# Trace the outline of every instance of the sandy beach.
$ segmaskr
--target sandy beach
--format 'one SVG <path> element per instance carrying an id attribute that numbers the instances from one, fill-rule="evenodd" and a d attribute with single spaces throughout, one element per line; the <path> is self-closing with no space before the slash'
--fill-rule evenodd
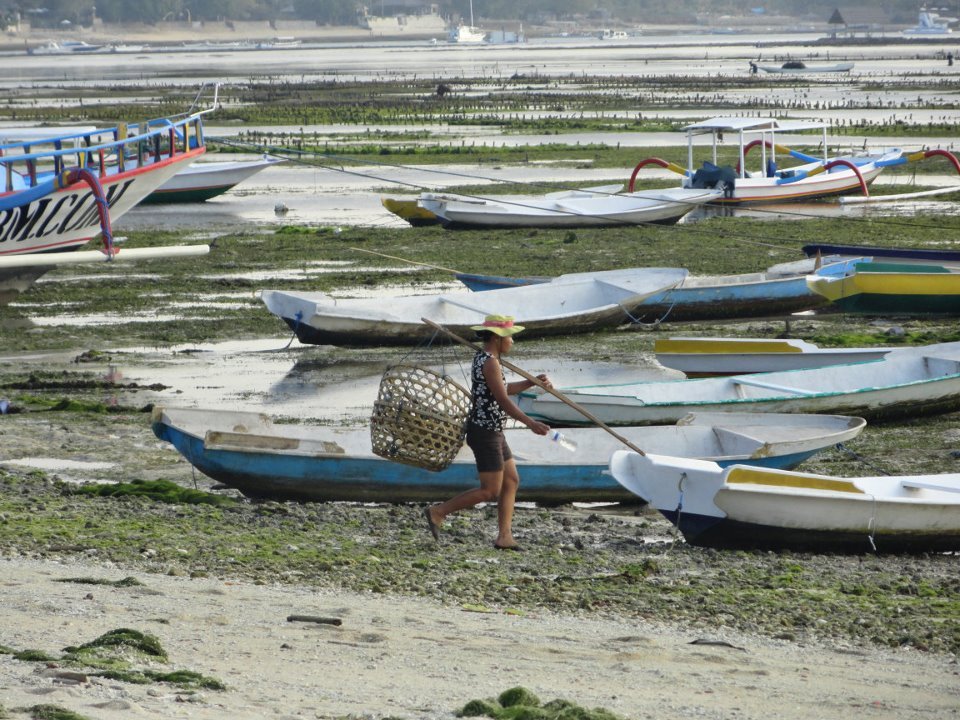
<path id="1" fill-rule="evenodd" d="M 58 657 L 64 647 L 88 642 L 106 631 L 128 627 L 157 636 L 169 656 L 168 669 L 188 669 L 221 680 L 228 689 L 191 694 L 163 684 L 137 685 L 70 673 L 42 662 L 24 662 L 0 654 L 0 705 L 7 710 L 49 703 L 100 720 L 147 718 L 450 718 L 471 699 L 493 697 L 514 686 L 524 686 L 545 701 L 561 698 L 589 708 L 602 707 L 628 718 L 838 718 L 851 713 L 870 719 L 947 718 L 960 716 L 960 668 L 952 657 L 909 650 L 895 651 L 801 644 L 728 633 L 704 634 L 651 622 L 541 614 L 513 615 L 493 608 L 483 612 L 416 599 L 324 591 L 294 585 L 282 587 L 219 579 L 134 574 L 143 586 L 117 587 L 61 581 L 70 578 L 121 579 L 129 575 L 123 568 L 7 557 L 0 560 L 0 604 L 4 609 L 1 643 L 15 649 L 41 650 Z M 292 615 L 339 618 L 342 626 L 287 620 Z"/>

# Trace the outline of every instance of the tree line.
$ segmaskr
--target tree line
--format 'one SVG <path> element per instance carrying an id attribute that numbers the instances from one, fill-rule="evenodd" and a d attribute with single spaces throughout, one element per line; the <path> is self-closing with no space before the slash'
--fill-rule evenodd
<path id="1" fill-rule="evenodd" d="M 0 0 L 0 17 L 17 13 L 28 18 L 35 25 L 91 24 L 95 16 L 106 22 L 127 22 L 263 20 L 305 20 L 331 25 L 354 24 L 359 13 L 365 6 L 371 15 L 414 12 L 409 0 L 135 0 Z M 642 25 L 646 23 L 694 23 L 705 16 L 714 17 L 764 15 L 784 15 L 807 21 L 826 21 L 837 8 L 873 6 L 882 8 L 890 22 L 911 23 L 917 18 L 918 0 L 857 0 L 850 6 L 831 0 L 639 0 L 483 0 L 474 0 L 474 15 L 479 20 L 514 20 L 536 22 L 545 19 L 571 19 L 590 16 L 599 19 Z M 424 8 L 436 3 L 442 15 L 469 17 L 469 0 L 422 0 Z M 960 0 L 949 0 L 959 6 L 954 15 L 960 14 Z"/>

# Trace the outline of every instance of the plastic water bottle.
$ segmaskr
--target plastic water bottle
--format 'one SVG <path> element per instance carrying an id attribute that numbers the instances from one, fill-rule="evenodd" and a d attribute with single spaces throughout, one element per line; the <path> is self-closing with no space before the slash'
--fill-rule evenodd
<path id="1" fill-rule="evenodd" d="M 574 452 L 577 450 L 577 444 L 572 440 L 566 437 L 558 431 L 553 430 L 548 434 L 551 441 L 555 442 L 567 450 Z"/>

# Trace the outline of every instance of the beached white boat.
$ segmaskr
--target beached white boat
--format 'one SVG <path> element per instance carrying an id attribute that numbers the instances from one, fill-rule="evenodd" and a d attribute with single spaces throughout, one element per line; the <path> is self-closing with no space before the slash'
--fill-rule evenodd
<path id="1" fill-rule="evenodd" d="M 220 161 L 193 163 L 178 172 L 144 199 L 144 203 L 164 203 L 201 202 L 225 193 L 248 178 L 272 165 L 283 162 L 282 159 L 265 156 L 261 159 L 246 161 Z"/>
<path id="2" fill-rule="evenodd" d="M 781 412 L 850 414 L 876 421 L 960 410 L 960 343 L 944 343 L 888 355 L 881 360 L 811 369 L 699 379 L 573 387 L 560 390 L 603 422 L 613 425 L 660 424 L 674 422 L 688 412 L 717 411 Z M 520 394 L 518 404 L 529 415 L 552 424 L 586 424 L 584 417 L 552 395 L 528 391 Z"/>
<path id="3" fill-rule="evenodd" d="M 261 413 L 156 407 L 151 426 L 158 437 L 169 442 L 202 473 L 250 496 L 283 500 L 387 502 L 432 502 L 476 486 L 476 466 L 472 451 L 465 446 L 447 469 L 437 472 L 386 460 L 372 452 L 370 429 L 277 423 Z M 675 425 L 624 429 L 620 434 L 641 449 L 713 460 L 724 465 L 734 463 L 789 469 L 822 450 L 856 437 L 866 424 L 863 419 L 838 416 L 721 414 L 693 414 Z M 524 428 L 505 431 L 523 478 L 517 499 L 539 503 L 610 502 L 635 500 L 608 473 L 610 455 L 624 445 L 602 428 L 576 428 L 564 433 L 577 444 L 576 452 L 569 452 Z"/>
<path id="4" fill-rule="evenodd" d="M 677 188 L 662 190 L 648 190 L 625 194 L 619 193 L 621 185 L 583 190 L 564 191 L 543 196 L 516 196 L 501 198 L 479 198 L 423 193 L 418 200 L 419 207 L 437 216 L 445 226 L 453 228 L 516 227 L 598 227 L 654 223 L 671 225 L 699 206 L 722 197 L 722 191 L 711 189 L 697 189 Z"/>
<path id="5" fill-rule="evenodd" d="M 723 189 L 725 193 L 716 203 L 780 202 L 816 198 L 851 192 L 869 194 L 868 187 L 887 166 L 904 163 L 907 159 L 899 148 L 876 154 L 852 155 L 828 155 L 827 124 L 767 118 L 718 117 L 687 126 L 688 159 L 686 168 L 656 157 L 644 159 L 635 167 L 628 185 L 628 191 L 633 189 L 638 172 L 646 166 L 656 166 L 668 169 L 683 176 L 682 187 Z M 776 137 L 785 133 L 809 132 L 820 131 L 819 145 L 824 149 L 821 157 L 812 156 L 779 144 Z M 739 146 L 739 159 L 736 167 L 718 165 L 718 149 L 725 137 L 735 137 Z M 695 151 L 704 137 L 711 143 L 711 159 L 703 162 L 700 168 L 695 167 Z M 753 147 L 760 148 L 759 169 L 752 171 L 747 169 L 747 156 Z M 781 159 L 790 158 L 800 162 L 796 165 L 784 167 L 779 164 L 777 152 Z"/>
<path id="6" fill-rule="evenodd" d="M 677 527 L 689 543 L 707 547 L 876 552 L 960 551 L 960 474 L 844 478 L 736 465 L 724 468 L 712 461 L 619 451 L 611 457 L 610 471 L 625 488 L 654 506 Z"/>
<path id="7" fill-rule="evenodd" d="M 263 290 L 260 295 L 270 312 L 284 320 L 302 343 L 345 345 L 415 344 L 433 336 L 434 330 L 422 322 L 423 317 L 446 326 L 455 333 L 471 338 L 475 335 L 469 326 L 481 324 L 487 314 L 511 315 L 526 329 L 524 337 L 583 333 L 616 326 L 629 320 L 629 315 L 647 296 L 682 282 L 688 271 L 674 268 L 640 268 L 561 276 L 551 283 L 478 293 L 468 291 L 429 295 L 363 299 L 337 299 L 326 294 Z"/>
<path id="8" fill-rule="evenodd" d="M 814 344 L 798 339 L 672 337 L 655 340 L 654 351 L 658 362 L 665 367 L 681 371 L 689 377 L 700 377 L 770 372 L 817 368 L 831 365 L 855 363 L 881 359 L 895 348 L 888 347 L 854 348 L 822 348 Z"/>
<path id="9" fill-rule="evenodd" d="M 7 140 L 0 139 L 0 305 L 17 297 L 53 266 L 49 256 L 73 252 L 100 234 L 108 260 L 117 253 L 112 243 L 111 223 L 205 152 L 201 112 L 163 119 L 142 126 L 121 124 L 115 127 L 71 129 L 41 128 L 0 132 Z M 9 139 L 14 132 L 19 133 L 16 140 Z"/>

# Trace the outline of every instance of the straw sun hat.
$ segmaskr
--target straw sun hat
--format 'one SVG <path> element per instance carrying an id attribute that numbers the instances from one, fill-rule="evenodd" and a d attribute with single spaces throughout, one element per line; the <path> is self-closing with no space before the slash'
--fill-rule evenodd
<path id="1" fill-rule="evenodd" d="M 514 325 L 514 317 L 505 315 L 487 315 L 482 325 L 471 326 L 472 330 L 480 332 L 485 331 L 491 332 L 501 337 L 506 337 L 511 336 L 523 330 L 524 326 Z"/>

